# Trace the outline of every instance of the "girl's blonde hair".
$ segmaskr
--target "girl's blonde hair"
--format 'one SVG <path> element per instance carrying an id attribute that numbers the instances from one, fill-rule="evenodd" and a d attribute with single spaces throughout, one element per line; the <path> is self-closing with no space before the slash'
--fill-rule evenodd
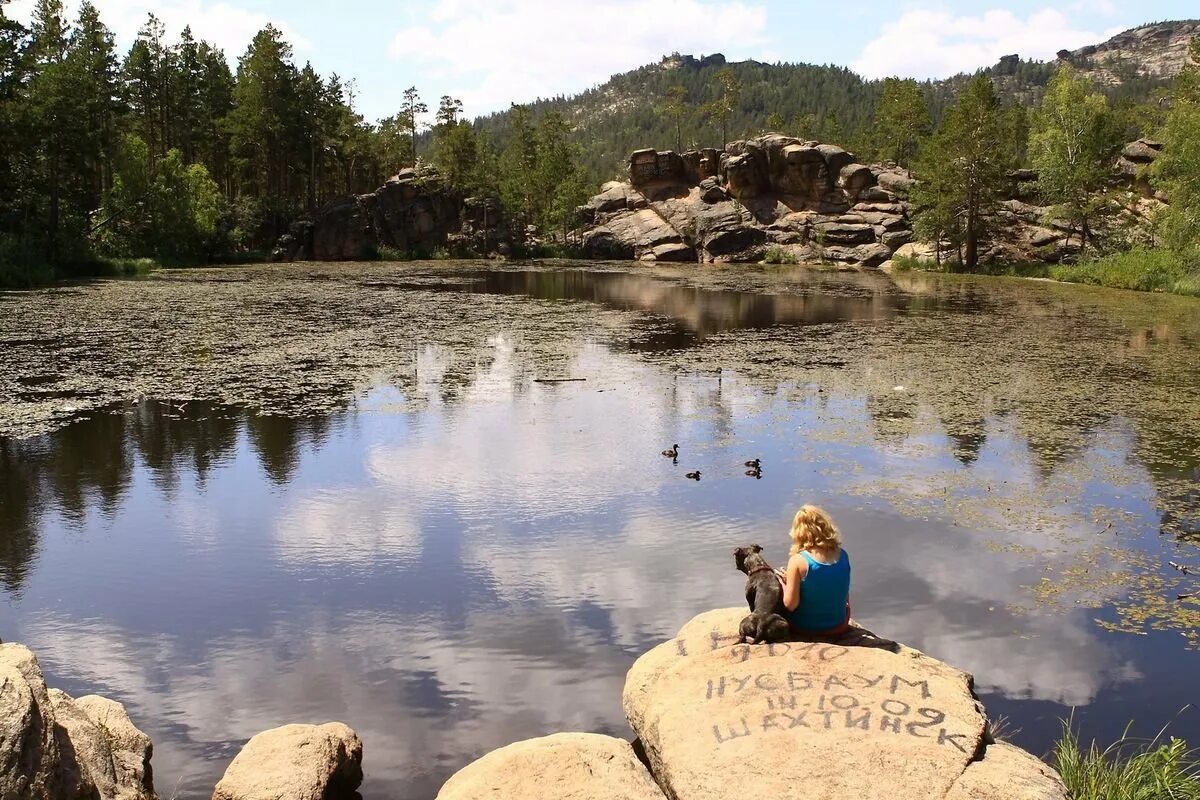
<path id="1" fill-rule="evenodd" d="M 795 555 L 804 550 L 814 549 L 829 552 L 835 552 L 841 549 L 842 543 L 841 536 L 837 528 L 827 513 L 815 505 L 806 504 L 797 511 L 794 517 L 790 532 L 792 543 L 789 555 Z"/>

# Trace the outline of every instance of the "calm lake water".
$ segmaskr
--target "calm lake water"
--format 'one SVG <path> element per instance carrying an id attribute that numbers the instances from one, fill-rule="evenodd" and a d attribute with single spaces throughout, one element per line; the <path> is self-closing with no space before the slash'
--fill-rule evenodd
<path id="1" fill-rule="evenodd" d="M 619 702 L 625 672 L 636 658 L 701 610 L 743 602 L 731 548 L 758 541 L 774 564 L 785 562 L 789 517 L 802 502 L 821 503 L 840 524 L 854 562 L 854 614 L 873 629 L 971 671 L 990 716 L 1007 718 L 1015 743 L 1044 754 L 1071 713 L 1087 739 L 1168 730 L 1200 744 L 1197 633 L 1199 580 L 1169 565 L 1200 565 L 1200 302 L 1030 282 L 931 276 L 569 263 L 516 266 L 453 263 L 277 266 L 160 273 L 154 277 L 0 295 L 0 636 L 33 647 L 54 687 L 118 698 L 155 742 L 155 784 L 163 796 L 205 798 L 243 741 L 284 722 L 343 720 L 365 741 L 365 798 L 431 798 L 448 775 L 491 748 L 564 729 L 630 736 Z M 742 461 L 762 458 L 762 478 L 746 477 Z M 678 465 L 658 453 L 678 441 Z"/>

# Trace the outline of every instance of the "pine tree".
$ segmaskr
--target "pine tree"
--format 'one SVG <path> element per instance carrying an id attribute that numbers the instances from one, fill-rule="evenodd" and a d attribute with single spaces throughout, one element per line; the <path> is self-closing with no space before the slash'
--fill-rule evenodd
<path id="1" fill-rule="evenodd" d="M 917 171 L 920 182 L 914 191 L 918 229 L 921 234 L 937 242 L 946 237 L 960 252 L 960 263 L 973 270 L 979 261 L 979 245 L 989 234 L 989 219 L 997 207 L 1012 160 L 1006 141 L 1002 121 L 1002 107 L 989 77 L 980 73 L 969 82 L 937 131 L 924 149 Z"/>
<path id="2" fill-rule="evenodd" d="M 924 94 L 916 81 L 909 79 L 887 78 L 883 83 L 881 97 L 876 108 L 874 131 L 874 148 L 879 157 L 906 165 L 914 162 L 920 143 L 930 134 L 931 124 L 927 103 Z"/>
<path id="3" fill-rule="evenodd" d="M 742 85 L 735 72 L 732 68 L 726 67 L 716 73 L 717 97 L 705 107 L 707 115 L 720 123 L 722 150 L 728 142 L 728 129 L 729 121 L 738 107 L 738 101 L 742 91 Z"/>
<path id="4" fill-rule="evenodd" d="M 1038 189 L 1044 200 L 1053 205 L 1052 216 L 1067 219 L 1079 233 L 1081 246 L 1086 247 L 1093 218 L 1109 204 L 1110 199 L 1103 191 L 1111 181 L 1112 163 L 1121 144 L 1119 129 L 1103 95 L 1093 91 L 1089 81 L 1079 76 L 1069 64 L 1063 64 L 1056 71 L 1034 120 L 1034 129 L 1029 145 L 1033 167 L 1038 173 Z"/>
<path id="5" fill-rule="evenodd" d="M 442 96 L 436 116 L 437 123 L 434 129 L 434 147 L 433 160 L 442 176 L 450 186 L 463 190 L 470 190 L 474 179 L 478 152 L 474 127 L 469 123 L 458 119 L 464 109 L 461 100 L 448 96 Z"/>
<path id="6" fill-rule="evenodd" d="M 673 122 L 675 130 L 675 146 L 676 152 L 683 152 L 682 137 L 682 120 L 688 109 L 686 88 L 681 85 L 674 85 L 668 91 L 667 100 L 663 106 L 663 111 Z"/>
<path id="7" fill-rule="evenodd" d="M 415 85 L 404 91 L 404 104 L 401 112 L 402 118 L 408 129 L 410 136 L 410 148 L 412 156 L 412 165 L 416 165 L 417 141 L 417 132 L 419 125 L 419 115 L 428 113 L 428 107 L 421 100 Z"/>
<path id="8" fill-rule="evenodd" d="M 100 20 L 96 7 L 85 0 L 80 7 L 78 21 L 70 37 L 66 60 L 74 85 L 72 94 L 76 99 L 77 122 L 75 129 L 78 178 L 81 182 L 79 199 L 85 212 L 97 209 L 111 184 L 111 170 L 110 155 L 114 146 L 119 113 L 117 64 L 113 36 Z"/>

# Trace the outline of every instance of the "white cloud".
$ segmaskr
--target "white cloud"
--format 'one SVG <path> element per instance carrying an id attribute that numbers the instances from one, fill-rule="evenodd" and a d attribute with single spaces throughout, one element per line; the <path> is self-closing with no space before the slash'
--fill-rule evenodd
<path id="1" fill-rule="evenodd" d="M 521 102 L 565 92 L 606 81 L 609 77 L 673 52 L 710 53 L 734 41 L 749 57 L 765 43 L 767 13 L 764 6 L 742 0 L 597 0 L 590 2 L 551 0 L 499 0 L 488 5 L 444 1 L 434 5 L 424 20 L 399 30 L 392 39 L 391 56 L 419 64 L 424 75 L 440 78 L 454 95 L 461 97 L 472 115 L 505 108 L 512 101 Z"/>
<path id="2" fill-rule="evenodd" d="M 190 24 L 194 38 L 219 46 L 233 64 L 241 56 L 255 34 L 269 23 L 280 29 L 286 39 L 298 52 L 311 49 L 311 42 L 286 22 L 261 12 L 248 10 L 226 2 L 208 2 L 204 0 L 169 0 L 165 2 L 152 2 L 148 0 L 93 0 L 102 20 L 114 33 L 119 50 L 124 51 L 135 39 L 138 31 L 145 23 L 148 13 L 153 13 L 166 25 L 168 41 L 175 42 L 183 28 Z M 36 0 L 16 0 L 8 9 L 9 16 L 22 22 L 29 22 Z M 69 2 L 66 8 L 67 19 L 74 20 L 79 3 Z"/>
<path id="3" fill-rule="evenodd" d="M 919 78 L 940 78 L 994 64 L 1002 55 L 1016 53 L 1025 58 L 1050 59 L 1060 49 L 1071 49 L 1102 41 L 1118 31 L 1098 31 L 1079 27 L 1076 20 L 1060 11 L 1048 8 L 1021 17 L 1006 9 L 992 9 L 976 15 L 957 15 L 943 10 L 917 9 L 907 11 L 896 20 L 885 25 L 881 34 L 866 44 L 858 58 L 850 66 L 868 79 L 895 75 Z M 1088 8 L 1103 15 L 1105 3 L 1087 2 Z"/>

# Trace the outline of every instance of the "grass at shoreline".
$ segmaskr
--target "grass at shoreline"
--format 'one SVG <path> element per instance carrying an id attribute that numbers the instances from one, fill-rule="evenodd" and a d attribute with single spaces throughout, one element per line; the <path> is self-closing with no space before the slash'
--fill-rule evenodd
<path id="1" fill-rule="evenodd" d="M 1081 746 L 1076 733 L 1068 720 L 1063 725 L 1063 735 L 1054 748 L 1049 761 L 1059 771 L 1071 800 L 1200 800 L 1200 764 L 1197 760 L 1197 751 L 1188 749 L 1184 740 L 1172 737 L 1164 742 L 1161 731 L 1152 741 L 1124 738 L 1102 750 L 1094 742 L 1086 748 Z"/>
<path id="2" fill-rule="evenodd" d="M 1066 282 L 1085 283 L 1118 288 L 1196 296 L 1200 296 L 1200 273 L 1192 272 L 1179 256 L 1167 250 L 1136 248 L 1130 251 L 1072 265 L 1068 264 L 1057 265 L 1051 268 L 1049 277 Z"/>
<path id="3" fill-rule="evenodd" d="M 1130 251 L 1084 261 L 1074 264 L 1056 264 L 1042 263 L 1007 265 L 981 264 L 973 274 L 1030 278 L 1046 278 L 1065 283 L 1087 284 L 1112 288 L 1200 297 L 1200 272 L 1191 271 L 1179 257 L 1167 250 L 1136 248 Z M 952 273 L 959 272 L 953 264 L 943 264 L 940 268 L 931 262 L 909 258 L 894 258 L 892 264 L 895 272 L 919 271 Z"/>
<path id="4" fill-rule="evenodd" d="M 258 252 L 238 253 L 236 260 L 204 262 L 200 261 L 165 261 L 153 258 L 115 257 L 95 257 L 82 261 L 53 265 L 43 262 L 21 263 L 0 263 L 0 289 L 31 289 L 50 285 L 58 281 L 97 278 L 123 278 L 144 276 L 158 269 L 220 266 L 224 264 L 237 264 L 260 263 L 266 260 L 264 254 Z"/>

